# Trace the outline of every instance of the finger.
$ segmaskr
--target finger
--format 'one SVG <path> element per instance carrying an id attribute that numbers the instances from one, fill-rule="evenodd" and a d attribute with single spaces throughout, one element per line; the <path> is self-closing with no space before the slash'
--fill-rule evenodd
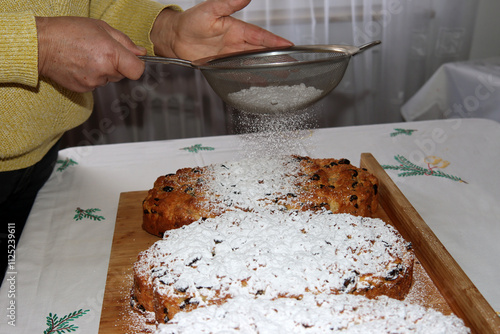
<path id="1" fill-rule="evenodd" d="M 117 82 L 123 79 L 125 77 L 117 72 L 117 74 L 108 76 L 105 83 L 106 84 L 110 82 Z"/>
<path id="2" fill-rule="evenodd" d="M 243 37 L 246 43 L 256 46 L 267 47 L 281 47 L 292 46 L 293 44 L 292 42 L 284 38 L 274 34 L 266 30 L 255 25 L 249 24 L 244 25 Z"/>
<path id="3" fill-rule="evenodd" d="M 229 16 L 238 11 L 246 7 L 250 2 L 250 0 L 208 0 L 204 2 L 203 1 L 202 5 L 207 13 L 217 17 L 222 17 Z"/>
<path id="4" fill-rule="evenodd" d="M 114 70 L 107 74 L 102 73 L 98 75 L 91 75 L 94 73 L 89 73 L 90 75 L 83 79 L 80 78 L 71 80 L 71 82 L 67 83 L 66 87 L 76 92 L 80 92 L 80 93 L 92 91 L 99 87 L 104 86 L 110 82 L 116 82 L 121 80 L 125 77 L 116 70 Z"/>
<path id="5" fill-rule="evenodd" d="M 286 39 L 276 35 L 262 28 L 255 25 L 246 23 L 237 19 L 230 17 L 232 14 L 246 7 L 250 2 L 250 0 L 208 0 L 201 4 L 205 7 L 204 9 L 207 13 L 218 18 L 223 18 L 235 25 L 241 25 L 241 29 L 243 30 L 243 39 L 251 46 L 266 47 L 270 47 L 293 46 L 292 42 Z"/>
<path id="6" fill-rule="evenodd" d="M 117 71 L 123 76 L 132 80 L 137 80 L 141 77 L 144 72 L 145 68 L 145 63 L 142 61 L 134 54 L 125 49 L 119 55 L 118 60 L 116 66 Z"/>

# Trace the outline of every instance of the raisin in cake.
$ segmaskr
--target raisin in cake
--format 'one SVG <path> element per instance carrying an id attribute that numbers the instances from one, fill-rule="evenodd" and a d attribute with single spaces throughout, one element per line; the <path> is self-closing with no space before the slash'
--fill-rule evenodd
<path id="1" fill-rule="evenodd" d="M 212 218 L 228 210 L 239 209 L 248 211 L 257 207 L 268 206 L 280 209 L 307 210 L 319 210 L 326 209 L 336 213 L 345 213 L 370 217 L 377 209 L 377 179 L 365 170 L 354 166 L 346 159 L 314 159 L 296 156 L 286 156 L 273 158 L 251 159 L 193 168 L 180 169 L 176 173 L 159 177 L 143 202 L 143 229 L 150 233 L 161 237 L 165 231 L 185 225 L 202 218 Z"/>
<path id="2" fill-rule="evenodd" d="M 188 312 L 179 313 L 168 323 L 159 325 L 156 334 L 221 333 L 270 333 L 275 334 L 308 333 L 313 334 L 324 333 L 365 334 L 374 333 L 378 334 L 405 333 L 438 334 L 446 333 L 465 334 L 470 332 L 461 319 L 453 315 L 445 315 L 435 310 L 382 296 L 375 299 L 352 295 L 313 295 L 309 294 L 300 299 L 282 298 L 278 299 L 252 298 L 239 296 L 222 305 L 213 305 Z"/>
<path id="3" fill-rule="evenodd" d="M 318 294 L 349 294 L 364 295 L 370 298 L 383 295 L 403 300 L 412 283 L 414 255 L 409 243 L 405 241 L 395 229 L 381 220 L 345 214 L 334 214 L 330 211 L 274 210 L 267 208 L 252 211 L 230 210 L 214 218 L 203 219 L 177 229 L 166 231 L 164 238 L 139 254 L 133 269 L 134 283 L 132 290 L 132 304 L 136 309 L 155 313 L 157 322 L 167 321 L 180 311 L 188 311 L 198 307 L 222 303 L 237 296 L 261 296 L 272 299 L 284 297 L 301 298 L 307 293 Z"/>

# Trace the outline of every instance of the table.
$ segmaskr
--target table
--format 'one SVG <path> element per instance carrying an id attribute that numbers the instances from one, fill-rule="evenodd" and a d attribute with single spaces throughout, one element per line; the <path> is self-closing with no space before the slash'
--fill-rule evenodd
<path id="1" fill-rule="evenodd" d="M 498 170 L 500 163 L 500 126 L 496 121 L 481 119 L 452 119 L 441 120 L 308 130 L 282 134 L 278 140 L 271 140 L 263 135 L 237 135 L 71 148 L 60 151 L 58 163 L 49 180 L 40 192 L 19 243 L 13 268 L 9 271 L 0 291 L 1 333 L 41 333 L 50 329 L 48 321 L 72 319 L 65 324 L 74 326 L 75 333 L 97 333 L 98 329 L 116 215 L 121 192 L 150 189 L 157 176 L 173 172 L 182 167 L 204 165 L 242 158 L 250 154 L 265 154 L 259 151 L 286 154 L 295 153 L 317 157 L 346 158 L 358 166 L 361 153 L 370 151 L 384 168 L 495 310 L 500 311 L 500 290 L 497 285 L 500 274 L 498 259 L 500 252 L 500 177 Z"/>
<path id="2" fill-rule="evenodd" d="M 494 57 L 483 59 L 446 63 L 439 68 L 416 94 L 407 101 L 401 108 L 401 114 L 406 121 L 458 118 L 485 118 L 500 121 L 500 57 Z"/>

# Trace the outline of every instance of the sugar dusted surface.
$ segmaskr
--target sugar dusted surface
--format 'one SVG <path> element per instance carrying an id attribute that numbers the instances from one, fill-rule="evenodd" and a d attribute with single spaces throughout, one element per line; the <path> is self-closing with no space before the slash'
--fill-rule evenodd
<path id="1" fill-rule="evenodd" d="M 209 203 L 220 201 L 227 207 L 235 207 L 243 209 L 251 209 L 265 205 L 272 205 L 271 199 L 271 194 L 275 197 L 283 196 L 297 190 L 293 183 L 299 171 L 299 162 L 291 156 L 279 156 L 281 157 L 249 158 L 237 161 L 220 164 L 211 165 L 209 172 L 210 177 L 207 182 L 206 189 L 207 196 L 210 198 Z"/>
<path id="2" fill-rule="evenodd" d="M 265 295 L 271 298 L 287 295 L 292 296 L 302 295 L 307 291 L 318 293 L 329 291 L 349 292 L 358 289 L 370 288 L 367 282 L 358 278 L 364 275 L 378 275 L 382 278 L 399 269 L 395 260 L 414 256 L 406 250 L 407 244 L 392 227 L 377 219 L 365 218 L 344 214 L 333 214 L 328 211 L 313 212 L 309 211 L 287 212 L 275 210 L 262 209 L 251 213 L 238 210 L 227 212 L 215 218 L 196 222 L 178 229 L 167 231 L 164 238 L 153 245 L 138 270 L 146 272 L 151 271 L 158 290 L 165 294 L 175 294 L 175 290 L 184 290 L 195 296 L 199 305 L 204 305 L 202 297 L 213 298 L 217 289 L 222 296 L 255 295 Z M 242 286 L 243 279 L 247 285 Z"/>
<path id="3" fill-rule="evenodd" d="M 313 295 L 309 294 L 300 300 L 289 298 L 281 298 L 273 300 L 265 298 L 250 298 L 243 296 L 237 297 L 220 306 L 211 306 L 198 308 L 190 312 L 177 313 L 169 323 L 159 325 L 156 334 L 209 333 L 254 333 L 267 334 L 310 333 L 330 333 L 334 332 L 349 333 L 420 333 L 424 334 L 445 333 L 457 334 L 470 332 L 463 324 L 462 320 L 454 316 L 446 316 L 434 310 L 396 300 L 383 296 L 373 299 L 368 299 L 362 296 L 348 295 Z"/>

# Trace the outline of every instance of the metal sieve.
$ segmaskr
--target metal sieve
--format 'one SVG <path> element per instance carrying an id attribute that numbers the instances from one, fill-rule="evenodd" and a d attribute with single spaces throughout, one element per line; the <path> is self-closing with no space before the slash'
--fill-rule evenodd
<path id="1" fill-rule="evenodd" d="M 193 61 L 171 58 L 148 56 L 139 57 L 144 61 L 185 66 L 200 70 L 211 87 L 222 100 L 230 106 L 243 111 L 266 114 L 301 110 L 310 106 L 332 91 L 340 82 L 343 77 L 351 57 L 375 45 L 380 44 L 379 40 L 358 47 L 343 45 L 311 45 L 261 49 L 208 57 Z"/>

